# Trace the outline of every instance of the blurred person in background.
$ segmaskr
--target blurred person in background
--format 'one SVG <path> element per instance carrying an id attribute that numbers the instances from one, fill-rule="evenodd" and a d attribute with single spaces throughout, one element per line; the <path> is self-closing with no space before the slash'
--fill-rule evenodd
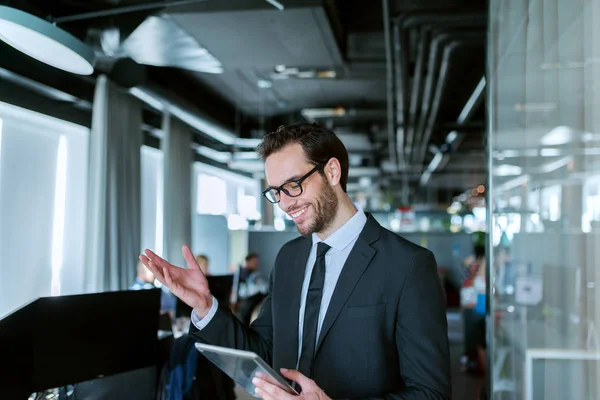
<path id="1" fill-rule="evenodd" d="M 258 253 L 251 253 L 246 256 L 244 265 L 240 267 L 238 271 L 237 284 L 237 303 L 235 307 L 236 315 L 241 322 L 248 326 L 250 325 L 253 312 L 264 300 L 268 291 L 268 283 L 262 276 L 259 270 L 260 265 Z"/>
<path id="2" fill-rule="evenodd" d="M 210 275 L 209 268 L 209 257 L 204 254 L 197 254 L 195 258 L 198 265 L 202 271 L 206 276 Z"/>

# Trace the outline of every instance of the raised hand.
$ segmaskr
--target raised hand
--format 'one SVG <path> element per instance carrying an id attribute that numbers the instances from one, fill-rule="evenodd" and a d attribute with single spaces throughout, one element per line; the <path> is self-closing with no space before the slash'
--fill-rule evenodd
<path id="1" fill-rule="evenodd" d="M 189 269 L 180 268 L 169 263 L 165 260 L 148 249 L 145 250 L 145 255 L 140 255 L 140 260 L 155 276 L 160 282 L 168 287 L 172 293 L 191 307 L 194 308 L 199 317 L 204 318 L 211 308 L 213 299 L 208 286 L 208 282 L 197 263 L 189 247 L 185 245 L 181 248 Z"/>

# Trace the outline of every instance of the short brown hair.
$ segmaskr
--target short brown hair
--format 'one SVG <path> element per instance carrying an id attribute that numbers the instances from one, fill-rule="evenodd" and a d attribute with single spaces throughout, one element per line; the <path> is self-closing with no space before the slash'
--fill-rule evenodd
<path id="1" fill-rule="evenodd" d="M 315 123 L 311 124 L 307 123 L 296 123 L 296 124 L 285 126 L 281 126 L 274 132 L 265 135 L 262 143 L 258 146 L 257 151 L 260 157 L 264 160 L 272 154 L 282 150 L 286 146 L 294 144 L 300 144 L 307 159 L 312 163 L 316 165 L 325 165 L 330 159 L 334 157 L 339 161 L 341 168 L 340 184 L 344 192 L 346 192 L 349 164 L 348 157 L 348 153 L 344 145 L 335 133 Z M 319 172 L 323 175 L 324 173 L 321 169 Z"/>

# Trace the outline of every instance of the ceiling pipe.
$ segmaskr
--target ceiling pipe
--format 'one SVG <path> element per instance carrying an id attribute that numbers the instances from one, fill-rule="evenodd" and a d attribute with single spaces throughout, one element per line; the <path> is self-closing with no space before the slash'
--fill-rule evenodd
<path id="1" fill-rule="evenodd" d="M 413 164 L 418 162 L 418 154 L 419 142 L 422 138 L 429 112 L 432 99 L 432 95 L 437 81 L 440 68 L 440 54 L 447 41 L 451 40 L 451 35 L 448 33 L 442 33 L 434 36 L 429 47 L 429 51 L 427 67 L 428 71 L 424 84 L 422 100 L 419 117 L 414 127 L 416 140 L 413 147 L 409 150 L 415 153 L 413 157 Z"/>
<path id="2" fill-rule="evenodd" d="M 427 148 L 428 140 L 425 136 L 425 132 L 428 126 L 428 121 L 437 119 L 437 113 L 441 99 L 437 99 L 438 104 L 434 104 L 436 100 L 435 93 L 439 89 L 442 66 L 449 68 L 448 63 L 443 64 L 444 53 L 448 42 L 455 41 L 459 41 L 476 40 L 483 41 L 485 37 L 482 31 L 481 34 L 473 32 L 466 33 L 444 32 L 434 36 L 430 46 L 428 66 L 428 72 L 425 84 L 421 108 L 421 112 L 416 128 L 414 146 L 411 150 L 414 154 L 416 165 L 421 166 L 424 158 L 424 152 Z M 434 106 L 436 107 L 435 113 L 431 113 Z M 423 152 L 422 157 L 420 152 Z"/>
<path id="3" fill-rule="evenodd" d="M 486 14 L 478 13 L 470 13 L 468 14 L 449 15 L 431 14 L 414 14 L 407 18 L 403 18 L 402 21 L 398 21 L 402 29 L 409 29 L 418 28 L 424 25 L 429 25 L 433 27 L 485 27 L 488 22 L 488 18 Z"/>
<path id="4" fill-rule="evenodd" d="M 404 17 L 396 18 L 393 25 L 393 44 L 394 50 L 393 55 L 395 91 L 394 92 L 396 100 L 396 113 L 395 117 L 396 141 L 396 151 L 399 157 L 404 157 L 404 170 L 409 163 L 404 150 L 406 147 L 406 129 L 408 122 L 409 90 L 409 63 L 408 40 L 404 31 L 399 28 L 399 24 L 406 15 Z"/>
<path id="5" fill-rule="evenodd" d="M 447 79 L 450 62 L 451 57 L 456 50 L 462 46 L 472 46 L 481 44 L 483 42 L 483 38 L 476 38 L 469 40 L 454 40 L 445 47 L 442 58 L 437 86 L 431 103 L 430 114 L 429 112 L 427 123 L 423 131 L 420 147 L 418 151 L 417 159 L 418 165 L 423 164 L 425 158 L 427 147 L 434 129 L 443 95 L 447 84 Z"/>
<path id="6" fill-rule="evenodd" d="M 0 78 L 1 78 L 53 100 L 70 103 L 79 108 L 87 110 L 92 110 L 92 104 L 88 101 L 84 100 L 55 88 L 51 87 L 8 70 L 4 68 L 0 68 Z"/>
<path id="7" fill-rule="evenodd" d="M 387 121 L 389 156 L 396 168 L 404 166 L 403 156 L 401 159 L 400 157 L 403 152 L 397 152 L 396 147 L 394 116 L 394 82 L 392 61 L 391 34 L 390 30 L 389 1 L 387 0 L 382 0 L 383 16 L 385 41 L 387 81 L 386 83 L 387 93 Z M 398 147 L 402 148 L 404 143 L 398 143 Z M 399 142 L 403 138 L 398 138 Z"/>
<path id="8" fill-rule="evenodd" d="M 417 49 L 415 75 L 413 79 L 412 93 L 409 97 L 408 82 L 402 89 L 401 94 L 405 105 L 404 110 L 409 110 L 405 115 L 404 133 L 406 136 L 404 153 L 407 164 L 412 163 L 410 157 L 418 154 L 415 150 L 427 120 L 420 113 L 424 112 L 427 114 L 438 68 L 435 64 L 438 64 L 439 56 L 435 51 L 441 51 L 441 44 L 451 39 L 450 35 L 442 33 L 435 34 L 429 33 L 442 28 L 475 27 L 485 27 L 487 23 L 487 15 L 480 13 L 474 13 L 455 15 L 425 14 L 405 14 L 394 19 L 394 36 L 396 40 L 396 59 L 405 60 L 409 58 L 408 54 L 400 55 L 398 51 L 398 45 L 405 36 L 407 31 L 411 29 L 418 30 L 421 35 Z M 427 64 L 429 72 L 426 79 L 423 76 Z M 425 60 L 429 52 L 428 63 Z M 429 37 L 423 35 L 433 36 L 433 40 Z M 401 103 L 397 108 L 401 110 Z M 424 104 L 420 108 L 419 103 Z M 483 31 L 481 37 L 485 36 Z"/>
<path id="9" fill-rule="evenodd" d="M 414 154 L 412 151 L 415 137 L 415 127 L 419 116 L 421 99 L 423 94 L 424 85 L 423 84 L 423 76 L 425 72 L 426 55 L 429 49 L 430 37 L 430 26 L 425 26 L 420 29 L 419 44 L 417 50 L 417 56 L 415 70 L 408 114 L 409 116 L 407 130 L 407 138 L 405 150 L 406 156 L 410 163 Z"/>

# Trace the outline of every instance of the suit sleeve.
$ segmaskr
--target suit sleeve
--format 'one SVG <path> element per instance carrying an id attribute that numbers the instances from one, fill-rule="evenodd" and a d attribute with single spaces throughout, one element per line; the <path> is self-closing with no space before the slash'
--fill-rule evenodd
<path id="1" fill-rule="evenodd" d="M 447 400 L 451 398 L 450 358 L 447 331 L 446 302 L 444 293 L 437 274 L 437 265 L 433 254 L 427 250 L 422 250 L 415 255 L 410 272 L 402 290 L 397 315 L 396 338 L 398 356 L 400 365 L 401 377 L 405 385 L 400 391 L 368 399 L 401 400 L 424 399 Z"/>
<path id="2" fill-rule="evenodd" d="M 200 331 L 192 324 L 190 328 L 190 334 L 201 341 L 207 344 L 255 352 L 258 355 L 269 364 L 272 364 L 272 349 L 273 337 L 272 314 L 272 289 L 274 278 L 274 270 L 270 277 L 269 292 L 262 306 L 259 315 L 249 328 L 242 324 L 226 306 L 220 305 L 217 311 L 208 324 Z"/>

